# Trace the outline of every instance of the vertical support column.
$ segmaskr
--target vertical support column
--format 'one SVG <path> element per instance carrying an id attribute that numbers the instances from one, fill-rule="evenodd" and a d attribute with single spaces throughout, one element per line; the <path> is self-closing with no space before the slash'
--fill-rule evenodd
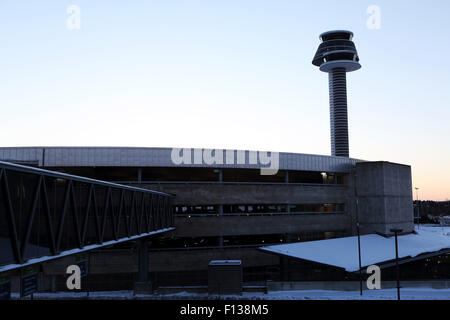
<path id="1" fill-rule="evenodd" d="M 150 284 L 148 274 L 149 272 L 149 268 L 148 245 L 148 239 L 144 238 L 145 239 L 139 239 L 137 242 L 138 267 L 138 279 L 135 283 L 134 292 L 135 294 L 144 293 L 152 293 L 151 282 Z"/>
<path id="2" fill-rule="evenodd" d="M 140 184 L 142 181 L 142 168 L 138 168 L 137 176 L 137 180 Z"/>
<path id="3" fill-rule="evenodd" d="M 173 201 L 173 197 L 171 196 L 169 200 L 169 205 L 170 225 L 171 227 L 175 226 L 175 213 Z"/>
<path id="4" fill-rule="evenodd" d="M 223 237 L 224 236 L 220 235 L 218 237 L 218 244 L 216 244 L 220 247 L 223 247 Z M 223 205 L 219 205 L 219 216 L 222 216 L 223 214 Z"/>
<path id="5" fill-rule="evenodd" d="M 218 179 L 219 183 L 222 183 L 223 181 L 223 174 L 222 169 L 217 169 L 218 171 Z M 223 247 L 223 236 L 221 235 L 220 234 L 217 238 L 219 247 Z M 223 214 L 223 205 L 219 205 L 219 216 L 222 216 Z"/>
<path id="6" fill-rule="evenodd" d="M 280 280 L 283 281 L 289 281 L 289 264 L 287 258 L 285 257 L 280 256 Z"/>
<path id="7" fill-rule="evenodd" d="M 285 172 L 285 183 L 288 184 L 289 184 L 289 172 L 287 169 Z M 290 213 L 290 201 L 287 201 L 286 206 L 286 213 Z"/>
<path id="8" fill-rule="evenodd" d="M 50 291 L 53 293 L 57 292 L 57 282 L 56 275 L 52 275 L 50 276 L 51 278 L 51 286 Z"/>
<path id="9" fill-rule="evenodd" d="M 148 268 L 149 264 L 148 255 L 148 243 L 146 238 L 139 240 L 138 248 L 139 262 L 139 281 L 143 282 L 148 281 Z"/>
<path id="10" fill-rule="evenodd" d="M 45 148 L 43 148 L 42 151 L 42 160 L 41 167 L 45 167 Z"/>

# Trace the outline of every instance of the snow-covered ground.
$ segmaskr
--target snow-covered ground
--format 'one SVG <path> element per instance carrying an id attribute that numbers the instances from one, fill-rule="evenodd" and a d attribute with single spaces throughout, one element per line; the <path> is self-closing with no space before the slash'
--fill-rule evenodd
<path id="1" fill-rule="evenodd" d="M 170 294 L 152 294 L 146 295 L 142 294 L 134 295 L 133 291 L 90 292 L 89 295 L 85 292 L 68 292 L 46 293 L 38 293 L 34 295 L 34 299 L 100 299 L 104 300 L 115 299 L 123 300 L 140 299 L 165 300 L 166 299 L 220 299 L 283 300 L 393 300 L 397 299 L 397 289 L 368 290 L 364 290 L 362 297 L 358 291 L 313 290 L 277 291 L 271 291 L 266 294 L 261 292 L 244 292 L 242 296 L 228 295 L 230 296 L 210 296 L 206 293 L 201 294 L 197 293 L 182 292 Z M 412 288 L 401 288 L 401 300 L 450 300 L 450 288 L 439 289 L 423 287 Z M 416 226 L 416 230 L 428 240 L 435 238 L 440 242 L 437 246 L 442 247 L 442 242 L 446 242 L 445 236 L 450 240 L 450 227 L 443 227 L 436 225 L 422 225 Z M 11 299 L 18 299 L 19 295 L 13 293 Z"/>
<path id="2" fill-rule="evenodd" d="M 279 291 L 269 292 L 268 294 L 260 293 L 245 293 L 241 296 L 222 296 L 221 299 L 255 299 L 278 300 L 397 300 L 397 289 L 382 289 L 380 290 L 364 290 L 362 297 L 359 291 L 343 291 L 321 290 L 289 291 Z M 450 289 L 415 288 L 405 288 L 401 290 L 401 300 L 450 300 Z M 184 292 L 182 293 L 162 296 L 168 298 L 195 298 L 188 293 Z M 202 296 L 207 299 L 208 297 L 206 294 Z M 210 297 L 214 299 L 218 297 Z"/>
<path id="3" fill-rule="evenodd" d="M 416 231 L 424 230 L 430 232 L 432 232 L 448 236 L 450 236 L 450 226 L 441 226 L 438 224 L 423 224 L 417 225 L 416 223 L 415 228 Z"/>
<path id="4" fill-rule="evenodd" d="M 160 295 L 156 294 L 150 295 L 134 295 L 132 291 L 91 292 L 88 297 L 86 292 L 75 293 L 69 292 L 47 293 L 39 293 L 34 295 L 34 299 L 85 299 L 118 300 L 148 299 L 155 300 L 178 299 L 184 299 L 203 300 L 210 299 L 214 300 L 221 299 L 225 300 L 230 299 L 271 300 L 397 300 L 397 293 L 396 289 L 382 289 L 380 290 L 364 290 L 361 297 L 359 291 L 342 291 L 320 290 L 290 291 L 274 291 L 267 294 L 256 292 L 244 292 L 242 296 L 232 295 L 217 296 L 213 295 L 183 292 L 172 294 Z M 414 288 L 401 288 L 401 300 L 450 300 L 450 289 Z M 17 299 L 19 295 L 13 294 L 11 299 Z"/>

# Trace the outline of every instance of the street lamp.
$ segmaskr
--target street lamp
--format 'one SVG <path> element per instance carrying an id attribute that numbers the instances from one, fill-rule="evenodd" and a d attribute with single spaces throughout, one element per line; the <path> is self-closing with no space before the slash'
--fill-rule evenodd
<path id="1" fill-rule="evenodd" d="M 357 230 L 358 248 L 359 271 L 360 292 L 361 297 L 363 295 L 362 276 L 362 270 L 361 253 L 360 232 L 359 213 L 358 206 L 359 204 L 358 199 L 358 195 L 356 186 L 357 182 L 357 175 L 355 170 L 354 175 L 354 191 L 355 195 L 356 215 L 356 226 Z"/>
<path id="2" fill-rule="evenodd" d="M 389 230 L 394 233 L 395 237 L 395 243 L 396 261 L 396 268 L 397 286 L 397 299 L 400 300 L 400 287 L 399 272 L 398 253 L 398 242 L 397 235 L 403 231 L 402 229 L 393 229 L 395 228 Z"/>
<path id="3" fill-rule="evenodd" d="M 356 224 L 357 228 L 358 245 L 358 249 L 359 267 L 359 273 L 360 291 L 360 292 L 361 297 L 363 293 L 362 290 L 362 271 L 361 254 L 360 236 L 360 225 L 358 220 Z"/>
<path id="4" fill-rule="evenodd" d="M 420 216 L 419 205 L 418 192 L 419 188 L 417 187 L 415 187 L 416 193 L 416 202 L 417 210 L 417 214 L 418 228 L 420 224 Z"/>

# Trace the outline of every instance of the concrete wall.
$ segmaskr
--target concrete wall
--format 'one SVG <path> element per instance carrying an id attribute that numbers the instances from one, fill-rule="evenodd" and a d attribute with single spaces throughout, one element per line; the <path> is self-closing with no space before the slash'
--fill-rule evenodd
<path id="1" fill-rule="evenodd" d="M 178 237 L 187 237 L 264 234 L 291 233 L 318 231 L 333 231 L 342 230 L 352 233 L 352 216 L 354 199 L 349 185 L 308 185 L 274 184 L 269 185 L 257 184 L 146 184 L 140 186 L 151 189 L 176 194 L 174 204 L 192 205 L 213 204 L 252 204 L 261 203 L 266 204 L 297 203 L 301 204 L 328 203 L 344 203 L 348 214 L 333 214 L 319 213 L 315 214 L 279 215 L 206 216 L 176 217 L 175 222 L 176 229 L 174 235 Z"/>
<path id="2" fill-rule="evenodd" d="M 150 269 L 153 271 L 167 271 L 165 272 L 176 271 L 207 270 L 208 264 L 211 260 L 241 260 L 244 268 L 249 267 L 272 265 L 277 265 L 279 260 L 277 256 L 269 255 L 254 248 L 225 248 L 187 250 L 165 251 L 154 251 L 150 252 Z"/>
<path id="3" fill-rule="evenodd" d="M 289 215 L 287 214 L 255 216 L 216 216 L 208 217 L 194 216 L 190 218 L 186 217 L 177 217 L 175 220 L 175 228 L 174 235 L 180 237 L 191 237 L 212 236 L 225 235 L 223 236 L 238 235 L 277 234 L 291 233 L 296 234 L 303 232 L 320 231 L 343 231 L 350 232 L 351 228 L 351 217 L 347 214 L 322 214 L 305 214 Z"/>
<path id="4" fill-rule="evenodd" d="M 149 251 L 149 272 L 161 272 L 184 271 L 207 270 L 209 261 L 212 260 L 242 260 L 243 267 L 252 267 L 278 264 L 278 257 L 264 253 L 254 248 L 228 248 L 225 247 L 221 248 L 213 248 L 182 250 L 173 250 Z M 99 251 L 91 252 L 89 259 L 88 269 L 89 274 L 105 274 L 138 273 L 138 259 L 136 251 L 130 250 L 112 250 L 110 251 Z M 67 257 L 60 259 L 45 263 L 43 269 L 45 275 L 65 275 L 66 267 L 75 263 L 75 257 Z"/>
<path id="5" fill-rule="evenodd" d="M 290 203 L 344 203 L 348 198 L 348 188 L 344 185 L 306 185 L 272 184 L 268 185 L 260 184 L 156 184 L 143 184 L 138 186 L 154 190 L 175 194 L 174 204 L 194 205 L 211 204 L 267 204 Z"/>
<path id="6" fill-rule="evenodd" d="M 191 164 L 175 164 L 172 160 L 172 148 L 146 148 L 124 147 L 0 147 L 0 161 L 16 161 L 34 163 L 44 167 L 88 167 L 92 166 L 121 167 L 172 167 L 189 166 L 198 167 L 205 166 L 204 162 L 195 165 L 194 160 L 193 151 L 191 154 Z M 279 170 L 300 170 L 324 172 L 349 172 L 354 165 L 358 160 L 345 157 L 337 157 L 321 155 L 292 153 L 278 153 L 279 156 Z M 237 164 L 237 155 L 234 156 L 234 160 L 230 165 L 227 160 L 222 164 L 216 164 L 212 166 L 206 165 L 206 167 L 241 168 L 251 168 L 260 169 L 261 163 L 253 164 L 249 162 L 249 151 L 246 151 L 246 161 L 242 164 Z"/>
<path id="7" fill-rule="evenodd" d="M 414 231 L 411 174 L 411 170 L 410 166 L 381 161 L 377 162 L 361 162 L 356 164 L 356 181 L 358 201 L 358 214 L 362 233 L 372 233 L 377 232 L 386 235 L 391 235 L 390 228 L 401 228 L 405 234 Z"/>

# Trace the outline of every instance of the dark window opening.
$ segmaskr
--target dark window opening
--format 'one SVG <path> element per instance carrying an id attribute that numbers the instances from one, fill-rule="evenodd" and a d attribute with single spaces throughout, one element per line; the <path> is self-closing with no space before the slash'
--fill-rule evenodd
<path id="1" fill-rule="evenodd" d="M 345 213 L 345 204 L 341 203 L 337 204 L 330 204 L 243 204 L 223 205 L 223 215 L 232 214 L 250 215 L 253 214 L 282 214 L 313 213 Z M 220 215 L 220 205 L 175 205 L 173 207 L 174 213 L 179 216 L 200 215 Z"/>
<path id="2" fill-rule="evenodd" d="M 274 175 L 261 175 L 260 169 L 219 168 L 207 167 L 101 167 L 48 167 L 48 169 L 79 176 L 100 180 L 125 183 L 166 182 L 220 182 L 220 172 L 222 172 L 222 183 L 285 183 L 340 184 L 344 183 L 344 174 L 314 172 L 310 171 L 292 171 L 280 170 Z"/>

